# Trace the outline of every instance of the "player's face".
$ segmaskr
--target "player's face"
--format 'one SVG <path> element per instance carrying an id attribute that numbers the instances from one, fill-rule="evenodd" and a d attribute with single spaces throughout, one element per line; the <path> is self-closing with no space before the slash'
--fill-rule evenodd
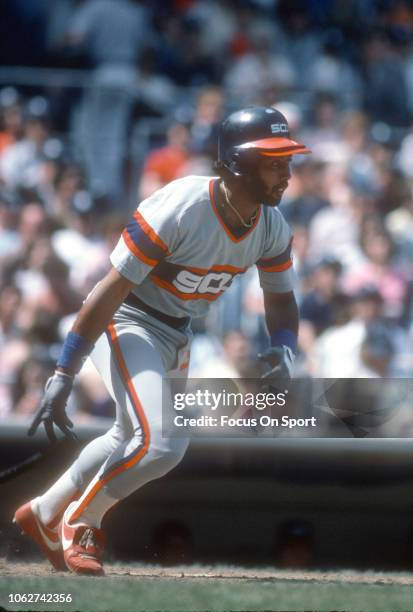
<path id="1" fill-rule="evenodd" d="M 291 156 L 273 157 L 263 157 L 260 160 L 258 166 L 258 175 L 259 179 L 262 184 L 265 197 L 262 203 L 267 205 L 274 206 L 278 205 L 291 177 L 290 166 L 291 160 Z"/>

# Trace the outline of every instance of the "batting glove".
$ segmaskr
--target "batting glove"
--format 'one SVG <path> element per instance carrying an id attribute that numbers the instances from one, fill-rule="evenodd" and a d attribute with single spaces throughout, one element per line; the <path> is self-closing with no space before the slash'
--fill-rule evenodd
<path id="1" fill-rule="evenodd" d="M 269 365 L 271 369 L 260 377 L 267 380 L 291 379 L 292 377 L 295 355 L 290 347 L 283 345 L 281 346 L 275 346 L 268 349 L 257 357 L 260 361 Z"/>
<path id="2" fill-rule="evenodd" d="M 60 371 L 56 371 L 53 376 L 47 380 L 43 397 L 39 408 L 28 431 L 28 436 L 33 436 L 42 422 L 48 437 L 51 443 L 56 442 L 56 437 L 53 425 L 55 424 L 68 439 L 76 440 L 77 436 L 71 429 L 73 424 L 66 414 L 65 410 L 67 401 L 73 386 L 73 377 Z"/>

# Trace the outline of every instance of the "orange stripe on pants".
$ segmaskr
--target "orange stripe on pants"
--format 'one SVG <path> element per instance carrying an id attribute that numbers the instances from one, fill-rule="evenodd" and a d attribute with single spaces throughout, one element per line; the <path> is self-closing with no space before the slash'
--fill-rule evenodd
<path id="1" fill-rule="evenodd" d="M 123 356 L 119 341 L 113 321 L 109 324 L 108 329 L 112 345 L 112 349 L 118 368 L 121 377 L 143 430 L 143 444 L 137 453 L 132 456 L 129 460 L 103 475 L 81 501 L 69 518 L 69 523 L 78 519 L 90 502 L 106 483 L 119 474 L 129 469 L 134 466 L 147 454 L 150 443 L 150 432 L 148 423 L 142 406 L 140 402 L 128 371 L 126 363 Z"/>

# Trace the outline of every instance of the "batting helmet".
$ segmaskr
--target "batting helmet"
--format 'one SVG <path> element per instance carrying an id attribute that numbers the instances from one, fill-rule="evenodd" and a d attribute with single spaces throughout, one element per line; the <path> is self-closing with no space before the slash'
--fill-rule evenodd
<path id="1" fill-rule="evenodd" d="M 288 121 L 282 113 L 271 107 L 251 107 L 233 113 L 226 118 L 221 125 L 218 137 L 218 156 L 215 169 L 219 170 L 224 168 L 234 176 L 239 177 L 245 176 L 249 172 L 247 163 L 251 158 L 251 154 L 258 154 L 266 156 L 287 156 L 300 153 L 307 153 L 311 152 L 306 146 L 290 139 Z"/>

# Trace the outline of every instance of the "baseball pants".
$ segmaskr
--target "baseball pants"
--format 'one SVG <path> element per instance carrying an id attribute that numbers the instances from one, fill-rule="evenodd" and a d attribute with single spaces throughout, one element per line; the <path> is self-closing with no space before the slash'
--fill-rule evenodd
<path id="1" fill-rule="evenodd" d="M 189 355 L 190 332 L 176 330 L 146 314 L 134 312 L 133 317 L 127 307 L 123 307 L 96 343 L 91 357 L 116 405 L 116 420 L 109 431 L 86 446 L 72 466 L 70 472 L 72 480 L 83 494 L 70 512 L 69 521 L 74 522 L 81 521 L 90 516 L 98 524 L 106 511 L 119 500 L 124 498 L 148 482 L 164 475 L 180 462 L 188 446 L 188 439 L 169 437 L 162 429 L 162 394 L 169 393 L 169 389 L 161 384 L 165 375 L 186 379 Z M 163 401 L 171 403 L 171 398 L 167 395 Z"/>

